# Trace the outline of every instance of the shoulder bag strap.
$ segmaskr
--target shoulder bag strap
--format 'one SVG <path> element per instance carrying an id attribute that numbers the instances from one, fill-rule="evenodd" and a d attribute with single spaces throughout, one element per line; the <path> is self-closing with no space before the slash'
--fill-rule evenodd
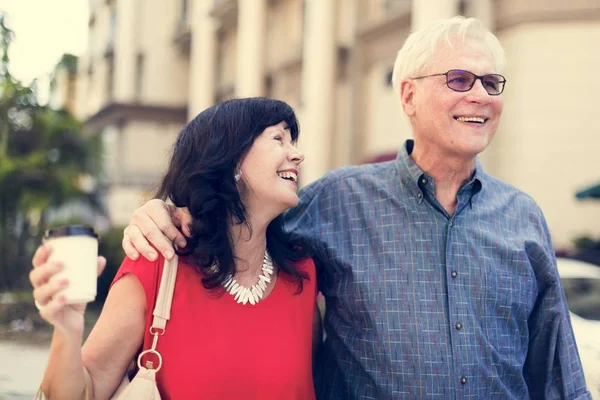
<path id="1" fill-rule="evenodd" d="M 161 280 L 153 315 L 154 316 L 151 329 L 151 333 L 159 329 L 164 332 L 167 321 L 170 319 L 170 313 L 178 266 L 178 256 L 176 255 L 169 261 L 165 259 Z"/>
<path id="2" fill-rule="evenodd" d="M 147 354 L 154 354 L 158 359 L 158 365 L 154 366 L 151 362 L 146 364 L 146 369 L 154 369 L 157 373 L 162 366 L 162 357 L 156 349 L 159 337 L 164 334 L 167 321 L 170 319 L 170 314 L 173 295 L 176 279 L 178 264 L 178 257 L 175 255 L 171 261 L 165 260 L 160 284 L 153 314 L 153 322 L 150 328 L 150 332 L 153 337 L 152 345 L 150 349 L 143 351 L 139 354 L 137 362 L 138 370 L 142 370 L 142 358 Z"/>

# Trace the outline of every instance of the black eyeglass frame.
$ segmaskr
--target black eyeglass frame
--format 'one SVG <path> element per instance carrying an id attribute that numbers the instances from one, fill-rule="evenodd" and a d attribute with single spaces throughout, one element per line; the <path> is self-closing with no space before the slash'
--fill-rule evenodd
<path id="1" fill-rule="evenodd" d="M 467 92 L 471 90 L 475 84 L 476 80 L 480 80 L 486 91 L 490 96 L 497 96 L 503 93 L 507 80 L 503 75 L 499 74 L 488 74 L 480 76 L 471 72 L 472 71 L 457 69 L 451 69 L 445 73 L 441 73 L 422 76 L 410 78 L 415 80 L 422 79 L 430 77 L 439 76 L 446 76 L 446 84 L 448 87 L 450 89 L 457 92 Z M 465 90 L 458 90 L 450 86 L 448 74 L 455 71 L 459 71 L 468 73 L 474 76 L 474 78 L 469 88 Z M 489 93 L 484 84 L 483 79 L 491 76 L 496 76 L 502 78 L 498 82 L 501 86 L 501 90 L 497 93 Z"/>

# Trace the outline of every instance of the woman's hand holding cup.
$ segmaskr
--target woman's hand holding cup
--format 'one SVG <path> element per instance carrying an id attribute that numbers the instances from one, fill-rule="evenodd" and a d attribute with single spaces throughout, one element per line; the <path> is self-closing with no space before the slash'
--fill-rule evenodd
<path id="1" fill-rule="evenodd" d="M 96 293 L 96 284 L 97 278 L 102 272 L 106 264 L 106 258 L 97 256 L 97 236 L 87 234 L 79 235 L 82 231 L 78 229 L 70 229 L 61 231 L 60 237 L 48 237 L 45 243 L 36 250 L 32 262 L 34 268 L 30 274 L 30 280 L 34 288 L 33 293 L 35 304 L 39 308 L 41 317 L 47 321 L 65 335 L 82 337 L 84 328 L 84 314 L 87 302 L 94 300 Z M 75 232 L 80 236 L 69 236 Z"/>

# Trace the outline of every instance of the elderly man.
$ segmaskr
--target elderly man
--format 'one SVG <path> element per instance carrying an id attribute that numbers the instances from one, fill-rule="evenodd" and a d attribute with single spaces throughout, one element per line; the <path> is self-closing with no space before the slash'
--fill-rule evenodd
<path id="1" fill-rule="evenodd" d="M 347 167 L 332 171 L 302 191 L 300 205 L 285 215 L 285 230 L 311 243 L 321 270 L 319 285 L 326 298 L 325 326 L 327 335 L 315 380 L 320 399 L 423 399 L 427 398 L 520 399 L 591 399 L 587 390 L 545 219 L 536 203 L 521 191 L 486 174 L 476 158 L 492 141 L 502 113 L 505 78 L 498 74 L 504 64 L 503 50 L 496 37 L 475 20 L 457 17 L 436 22 L 410 36 L 398 54 L 393 75 L 394 88 L 412 128 L 414 139 L 406 142 L 395 161 L 371 165 Z M 124 247 L 130 258 L 153 252 L 141 232 L 166 256 L 173 252 L 169 240 L 180 242 L 184 239 L 171 222 L 169 212 L 181 220 L 189 217 L 156 199 L 136 211 L 124 238 Z"/>

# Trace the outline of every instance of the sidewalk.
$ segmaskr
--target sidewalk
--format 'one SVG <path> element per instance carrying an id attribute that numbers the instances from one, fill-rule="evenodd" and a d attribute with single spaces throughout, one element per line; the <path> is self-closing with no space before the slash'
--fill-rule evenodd
<path id="1" fill-rule="evenodd" d="M 41 381 L 48 357 L 48 348 L 39 347 L 6 341 L 0 341 L 0 400 L 10 400 L 33 399 Z"/>

